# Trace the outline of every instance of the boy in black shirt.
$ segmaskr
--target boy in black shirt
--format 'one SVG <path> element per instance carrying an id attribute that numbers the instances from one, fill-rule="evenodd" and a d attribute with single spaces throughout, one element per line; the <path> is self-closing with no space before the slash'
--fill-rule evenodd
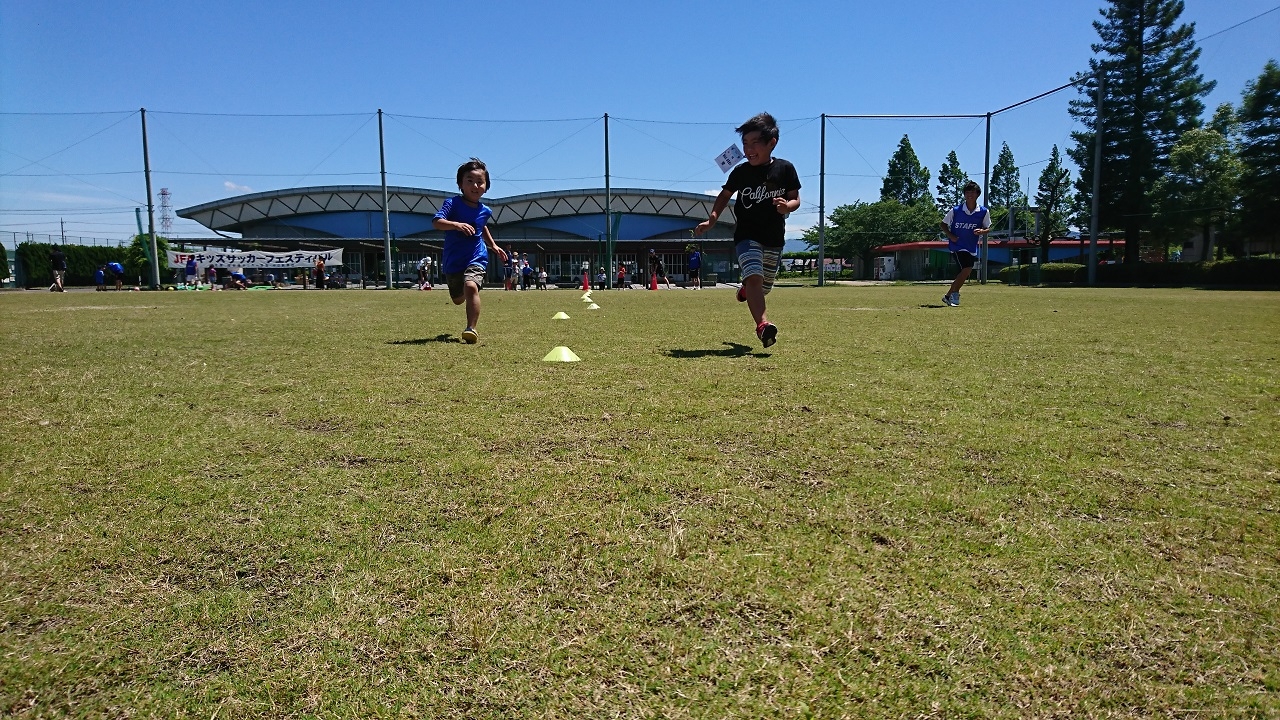
<path id="1" fill-rule="evenodd" d="M 734 194 L 738 196 L 733 210 L 737 221 L 734 235 L 735 247 L 743 278 L 737 297 L 738 301 L 747 303 L 756 324 L 756 332 L 765 349 L 775 344 L 778 328 L 767 319 L 765 297 L 772 288 L 784 242 L 786 215 L 798 209 L 800 182 L 794 166 L 784 159 L 771 157 L 780 134 L 774 118 L 769 113 L 759 113 L 735 130 L 741 134 L 746 162 L 734 168 L 716 199 L 708 220 L 698 225 L 694 232 L 698 237 L 712 228 Z"/>

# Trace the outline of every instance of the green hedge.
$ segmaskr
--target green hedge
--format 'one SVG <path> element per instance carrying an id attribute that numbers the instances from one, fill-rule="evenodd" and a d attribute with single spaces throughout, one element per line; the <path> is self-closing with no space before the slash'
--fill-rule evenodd
<path id="1" fill-rule="evenodd" d="M 1101 265 L 1097 269 L 1097 281 L 1099 285 L 1121 285 L 1178 287 L 1187 286 L 1231 286 L 1280 287 L 1280 259 L 1266 258 L 1262 259 L 1241 259 L 1195 263 L 1149 263 Z M 1087 266 L 1073 263 L 1047 263 L 1041 267 L 1040 284 L 1070 284 L 1083 285 L 1087 283 Z M 1030 265 L 1001 268 L 998 279 L 1005 284 L 1030 284 Z"/>
<path id="2" fill-rule="evenodd" d="M 9 265 L 7 253 L 7 249 L 1 246 L 0 247 L 0 281 L 8 280 L 9 276 Z"/>
<path id="3" fill-rule="evenodd" d="M 63 245 L 62 249 L 66 256 L 67 268 L 65 286 L 79 286 L 92 285 L 94 273 L 98 267 L 113 261 L 123 263 L 126 268 L 126 278 L 138 275 L 138 271 L 127 263 L 127 247 L 118 247 Z M 22 270 L 22 280 L 27 288 L 47 287 L 52 284 L 52 267 L 50 259 L 54 245 L 46 243 L 23 242 L 17 246 L 15 257 Z"/>
<path id="4" fill-rule="evenodd" d="M 1044 284 L 1084 284 L 1087 280 L 1086 266 L 1075 263 L 1046 263 L 1040 267 L 1039 283 Z M 1030 284 L 1030 277 L 1032 265 L 1021 265 L 1002 268 L 999 272 L 999 280 L 1006 284 L 1014 284 L 1016 274 L 1017 284 L 1026 285 Z"/>
<path id="5" fill-rule="evenodd" d="M 1199 285 L 1280 287 L 1280 259 L 1263 258 L 1259 259 L 1239 259 L 1193 263 L 1148 263 L 1104 265 L 1098 267 L 1098 283 L 1104 285 L 1177 286 Z"/>

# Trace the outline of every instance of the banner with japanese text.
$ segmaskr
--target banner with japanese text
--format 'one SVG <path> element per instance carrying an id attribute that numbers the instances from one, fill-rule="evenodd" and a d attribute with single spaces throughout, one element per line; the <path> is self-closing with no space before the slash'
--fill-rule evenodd
<path id="1" fill-rule="evenodd" d="M 242 252 L 184 251 L 169 250 L 168 255 L 168 267 L 173 268 L 184 268 L 188 259 L 195 258 L 198 266 L 202 270 L 212 266 L 217 268 L 278 269 L 306 267 L 314 266 L 318 258 L 323 258 L 326 266 L 338 266 L 343 264 L 343 249 L 332 250 L 279 252 L 253 251 Z"/>

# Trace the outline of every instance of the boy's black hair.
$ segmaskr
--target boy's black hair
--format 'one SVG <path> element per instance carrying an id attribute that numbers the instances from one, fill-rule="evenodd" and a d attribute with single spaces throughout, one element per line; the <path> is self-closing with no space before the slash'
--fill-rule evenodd
<path id="1" fill-rule="evenodd" d="M 982 193 L 981 186 L 973 180 L 968 180 L 964 185 L 962 189 L 962 193 L 967 192 L 970 190 L 975 190 L 981 195 Z"/>
<path id="2" fill-rule="evenodd" d="M 751 132 L 759 131 L 761 139 L 766 141 L 779 138 L 779 130 L 776 122 L 773 116 L 766 112 L 761 112 L 751 118 L 740 126 L 735 129 L 738 134 L 743 136 Z"/>
<path id="3" fill-rule="evenodd" d="M 484 162 L 473 156 L 469 161 L 463 164 L 458 168 L 456 180 L 459 187 L 461 187 L 464 177 L 470 172 L 474 170 L 480 170 L 484 172 L 485 178 L 486 190 L 492 189 L 489 173 Z"/>

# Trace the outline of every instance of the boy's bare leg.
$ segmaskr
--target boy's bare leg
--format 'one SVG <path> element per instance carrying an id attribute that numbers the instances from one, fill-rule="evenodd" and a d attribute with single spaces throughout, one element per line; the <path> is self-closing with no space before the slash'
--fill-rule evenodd
<path id="1" fill-rule="evenodd" d="M 751 275 L 743 280 L 747 305 L 757 326 L 767 321 L 765 296 L 763 290 L 763 277 L 759 275 Z"/>
<path id="2" fill-rule="evenodd" d="M 466 305 L 467 327 L 471 328 L 475 328 L 480 312 L 479 289 L 475 283 L 467 281 L 464 286 L 464 298 Z"/>
<path id="3" fill-rule="evenodd" d="M 949 293 L 957 293 L 965 283 L 972 271 L 972 268 L 963 268 L 954 280 L 950 288 Z"/>

